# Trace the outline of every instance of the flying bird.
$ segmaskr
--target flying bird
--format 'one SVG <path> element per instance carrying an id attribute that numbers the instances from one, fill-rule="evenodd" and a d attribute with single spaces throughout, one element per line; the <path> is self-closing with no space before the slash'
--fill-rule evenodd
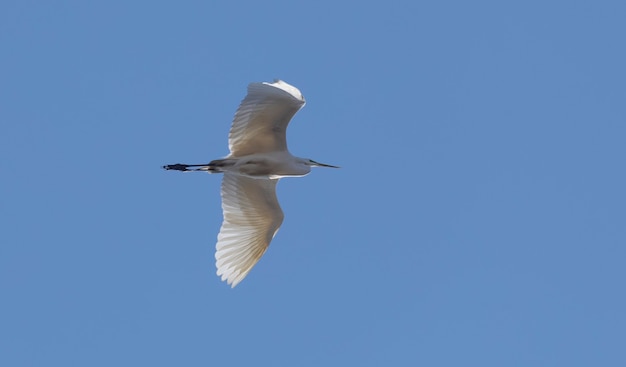
<path id="1" fill-rule="evenodd" d="M 295 157 L 288 151 L 286 139 L 286 129 L 291 119 L 305 104 L 305 99 L 297 88 L 281 80 L 277 80 L 272 83 L 265 82 L 249 84 L 247 94 L 236 111 L 229 135 L 229 146 L 230 154 L 224 158 L 214 160 L 206 164 L 174 164 L 162 166 L 167 170 L 190 171 L 204 171 L 210 173 L 224 173 L 221 189 L 223 220 L 217 239 L 215 258 L 218 276 L 233 288 L 240 283 L 264 254 L 283 221 L 284 215 L 276 196 L 276 185 L 280 178 L 304 176 L 311 172 L 311 167 L 338 167 L 317 162 L 311 159 Z"/>

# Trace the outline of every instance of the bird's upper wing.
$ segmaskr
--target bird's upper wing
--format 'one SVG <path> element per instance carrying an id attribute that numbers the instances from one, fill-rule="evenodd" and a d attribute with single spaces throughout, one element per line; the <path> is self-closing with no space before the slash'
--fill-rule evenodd
<path id="1" fill-rule="evenodd" d="M 238 157 L 255 153 L 262 153 L 287 150 L 286 137 L 286 129 L 290 120 L 305 103 L 303 96 L 297 88 L 277 79 L 274 83 L 249 83 L 247 95 L 241 103 L 235 115 L 229 136 L 230 157 Z"/>
<path id="2" fill-rule="evenodd" d="M 216 248 L 216 256 L 217 275 L 233 287 L 243 280 L 252 268 L 264 254 L 283 221 L 284 216 L 277 199 L 275 189 L 278 180 L 262 179 L 256 179 L 225 172 L 223 179 L 221 192 L 223 213 L 224 219 L 218 237 Z"/>

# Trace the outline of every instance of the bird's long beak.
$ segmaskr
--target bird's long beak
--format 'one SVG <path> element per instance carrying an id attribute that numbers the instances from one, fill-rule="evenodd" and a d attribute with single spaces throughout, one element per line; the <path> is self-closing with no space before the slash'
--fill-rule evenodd
<path id="1" fill-rule="evenodd" d="M 339 166 L 335 166 L 327 164 L 325 164 L 313 161 L 312 159 L 311 161 L 313 164 L 313 166 L 322 167 L 336 168 L 340 168 Z"/>

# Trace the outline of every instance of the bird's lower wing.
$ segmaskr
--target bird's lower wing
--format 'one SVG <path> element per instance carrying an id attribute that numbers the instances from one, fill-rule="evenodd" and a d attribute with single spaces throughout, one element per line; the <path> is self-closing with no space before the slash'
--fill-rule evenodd
<path id="1" fill-rule="evenodd" d="M 277 199 L 275 189 L 278 180 L 262 179 L 254 179 L 225 172 L 223 179 L 221 192 L 223 213 L 224 219 L 218 237 L 216 248 L 216 256 L 217 275 L 233 287 L 243 280 L 252 268 L 264 254 L 283 221 L 283 214 Z"/>

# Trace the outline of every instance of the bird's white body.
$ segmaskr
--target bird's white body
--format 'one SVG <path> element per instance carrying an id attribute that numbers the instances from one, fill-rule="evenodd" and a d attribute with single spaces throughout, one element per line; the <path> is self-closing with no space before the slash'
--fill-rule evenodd
<path id="1" fill-rule="evenodd" d="M 211 173 L 224 173 L 221 192 L 224 219 L 218 237 L 215 256 L 218 275 L 233 287 L 243 280 L 267 249 L 272 239 L 282 223 L 284 217 L 276 196 L 275 188 L 279 178 L 307 175 L 313 166 L 336 167 L 293 156 L 287 149 L 286 130 L 289 122 L 298 110 L 304 106 L 305 100 L 298 89 L 282 81 L 278 80 L 272 83 L 251 83 L 248 87 L 248 94 L 241 103 L 235 115 L 229 136 L 230 155 L 203 165 L 174 164 L 163 168 L 185 171 L 194 170 L 207 171 Z"/>
<path id="2" fill-rule="evenodd" d="M 223 167 L 223 171 L 239 175 L 255 178 L 277 179 L 285 177 L 295 177 L 304 176 L 310 173 L 311 169 L 310 165 L 306 164 L 307 160 L 293 156 L 287 151 L 275 151 L 264 153 L 252 154 L 241 157 L 229 158 L 225 158 L 224 161 L 232 160 L 234 165 Z"/>

